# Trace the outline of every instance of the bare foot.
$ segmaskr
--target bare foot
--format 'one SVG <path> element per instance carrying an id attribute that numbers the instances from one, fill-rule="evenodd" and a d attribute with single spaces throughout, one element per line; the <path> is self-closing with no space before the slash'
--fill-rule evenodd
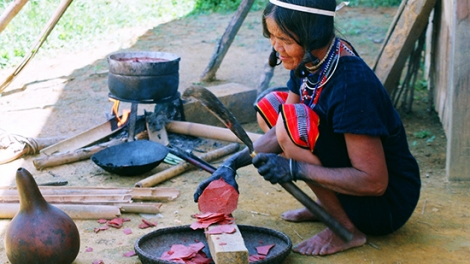
<path id="1" fill-rule="evenodd" d="M 315 215 L 314 215 L 306 208 L 300 208 L 302 209 L 298 209 L 287 211 L 281 214 L 281 218 L 286 221 L 295 222 L 315 221 L 319 221 L 318 220 Z"/>
<path id="2" fill-rule="evenodd" d="M 328 255 L 363 245 L 366 243 L 366 236 L 361 232 L 356 229 L 353 232 L 353 236 L 352 241 L 346 242 L 336 235 L 328 228 L 327 228 L 311 238 L 304 241 L 300 243 L 293 247 L 293 251 L 303 255 Z"/>

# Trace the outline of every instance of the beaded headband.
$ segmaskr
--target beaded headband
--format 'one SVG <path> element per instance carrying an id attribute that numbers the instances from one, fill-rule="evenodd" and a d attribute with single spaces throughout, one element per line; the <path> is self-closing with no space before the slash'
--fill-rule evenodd
<path id="1" fill-rule="evenodd" d="M 349 2 L 343 2 L 336 7 L 335 11 L 329 11 L 327 10 L 320 9 L 302 6 L 284 2 L 277 0 L 269 0 L 272 4 L 289 9 L 304 12 L 328 16 L 335 16 L 335 12 L 339 10 L 344 7 L 344 6 L 349 4 Z"/>

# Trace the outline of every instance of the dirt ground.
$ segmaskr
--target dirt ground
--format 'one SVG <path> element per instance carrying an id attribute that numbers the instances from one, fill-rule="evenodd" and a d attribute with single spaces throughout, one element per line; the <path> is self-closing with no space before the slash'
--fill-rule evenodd
<path id="1" fill-rule="evenodd" d="M 180 69 L 180 92 L 193 83 L 197 83 L 213 52 L 215 44 L 229 23 L 231 15 L 213 14 L 195 17 L 183 18 L 149 28 L 125 28 L 109 36 L 105 41 L 90 44 L 77 53 L 56 52 L 55 56 L 32 61 L 0 98 L 0 128 L 8 132 L 34 138 L 63 136 L 70 137 L 104 122 L 112 104 L 108 100 L 106 55 L 119 50 L 149 50 L 175 53 L 181 56 Z M 411 149 L 420 164 L 422 180 L 422 194 L 415 212 L 407 224 L 395 233 L 384 237 L 369 237 L 367 245 L 327 257 L 306 257 L 291 252 L 284 263 L 467 263 L 470 258 L 469 201 L 470 182 L 448 182 L 445 174 L 446 140 L 441 124 L 436 114 L 427 112 L 427 95 L 417 94 L 412 114 L 401 113 L 406 128 Z M 123 214 L 132 220 L 124 225 L 132 229 L 132 234 L 126 236 L 121 229 L 112 229 L 97 233 L 92 230 L 100 225 L 95 221 L 76 220 L 81 238 L 80 252 L 74 263 L 91 263 L 100 259 L 105 263 L 140 263 L 138 257 L 123 257 L 124 253 L 133 250 L 136 239 L 155 229 L 138 229 L 142 217 L 158 222 L 156 229 L 189 224 L 195 221 L 189 216 L 198 212 L 197 206 L 192 200 L 192 195 L 198 183 L 209 175 L 205 171 L 191 170 L 157 186 L 176 187 L 182 194 L 173 201 L 164 203 L 158 215 Z M 295 244 L 316 234 L 326 227 L 321 223 L 291 223 L 282 221 L 279 216 L 283 211 L 302 206 L 279 186 L 268 184 L 250 166 L 239 170 L 240 200 L 234 215 L 238 224 L 267 227 L 287 234 Z M 217 73 L 217 82 L 203 84 L 209 86 L 232 82 L 257 88 L 270 48 L 269 42 L 261 36 L 260 12 L 250 12 Z M 162 169 L 158 167 L 150 172 L 138 176 L 122 177 L 105 172 L 90 160 L 49 168 L 37 171 L 31 161 L 38 156 L 28 156 L 0 166 L 0 186 L 13 186 L 17 167 L 24 167 L 32 173 L 38 183 L 61 179 L 69 181 L 69 186 L 90 186 L 133 187 L 134 183 Z M 395 9 L 368 9 L 346 8 L 336 17 L 344 26 L 339 28 L 354 45 L 364 59 L 371 65 L 393 18 Z M 271 81 L 271 86 L 284 85 L 288 75 L 286 70 L 278 66 Z M 4 239 L 4 232 L 10 220 L 4 218 L 0 223 L 0 241 Z M 2 242 L 0 248 L 0 263 L 9 263 Z M 139 105 L 139 115 L 145 110 L 153 111 L 153 105 Z M 10 73 L 10 69 L 0 71 L 1 81 Z M 252 132 L 259 132 L 252 123 L 245 125 Z M 123 102 L 121 109 L 130 108 Z M 18 89 L 27 83 L 25 91 Z M 304 185 L 298 185 L 310 194 Z"/>

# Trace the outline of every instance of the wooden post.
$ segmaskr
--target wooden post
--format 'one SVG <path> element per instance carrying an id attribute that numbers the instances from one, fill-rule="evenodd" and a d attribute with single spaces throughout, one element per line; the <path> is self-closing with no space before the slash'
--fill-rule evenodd
<path id="1" fill-rule="evenodd" d="M 267 61 L 264 66 L 264 70 L 263 74 L 260 79 L 257 89 L 257 95 L 261 94 L 264 91 L 269 88 L 269 84 L 274 74 L 274 67 L 272 67 L 270 66 L 268 61 Z"/>
<path id="2" fill-rule="evenodd" d="M 448 101 L 446 105 L 446 109 L 449 113 L 447 133 L 447 150 L 446 173 L 449 180 L 470 180 L 470 113 L 469 109 L 470 91 L 470 62 L 468 52 L 470 49 L 470 36 L 468 33 L 470 30 L 470 4 L 468 0 L 453 0 L 455 9 L 451 18 L 450 33 L 447 40 L 451 44 L 449 52 L 450 58 L 449 64 Z"/>
<path id="3" fill-rule="evenodd" d="M 404 10 L 400 13 L 397 13 L 396 20 L 389 31 L 389 35 L 385 42 L 373 69 L 378 77 L 385 87 L 389 94 L 398 86 L 403 68 L 404 68 L 406 61 L 414 47 L 415 44 L 422 32 L 426 27 L 430 14 L 436 3 L 436 0 L 409 0 L 402 4 L 398 11 Z"/>
<path id="4" fill-rule="evenodd" d="M 209 82 L 215 79 L 216 72 L 220 66 L 232 42 L 254 2 L 254 0 L 243 0 L 240 5 L 237 11 L 223 35 L 217 44 L 215 50 L 207 68 L 204 71 L 201 77 L 201 81 L 207 81 Z"/>

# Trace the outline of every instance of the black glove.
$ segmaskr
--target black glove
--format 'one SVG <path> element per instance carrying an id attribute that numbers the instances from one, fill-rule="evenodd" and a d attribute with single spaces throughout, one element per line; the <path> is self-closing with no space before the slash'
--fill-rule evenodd
<path id="1" fill-rule="evenodd" d="M 253 159 L 253 165 L 258 169 L 258 173 L 264 177 L 264 179 L 274 184 L 279 183 L 294 181 L 296 180 L 297 162 L 291 159 L 289 160 L 283 157 L 276 154 L 262 153 L 258 153 Z"/>
<path id="2" fill-rule="evenodd" d="M 200 183 L 197 188 L 195 193 L 194 194 L 194 201 L 197 202 L 200 196 L 208 185 L 213 181 L 221 178 L 227 183 L 234 187 L 237 192 L 239 192 L 238 189 L 238 185 L 235 179 L 236 173 L 236 171 L 229 165 L 227 165 L 223 164 L 217 168 L 210 177 Z"/>

